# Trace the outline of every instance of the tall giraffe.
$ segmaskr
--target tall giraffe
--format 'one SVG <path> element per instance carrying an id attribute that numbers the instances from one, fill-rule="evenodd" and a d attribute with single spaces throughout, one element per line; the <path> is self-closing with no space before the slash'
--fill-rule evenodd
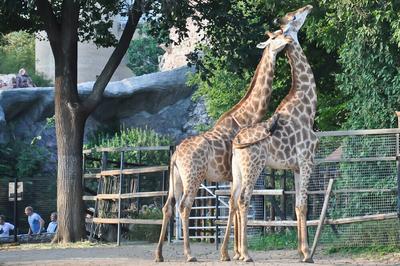
<path id="1" fill-rule="evenodd" d="M 289 13 L 280 20 L 282 33 L 292 37 L 294 41 L 288 45 L 286 51 L 292 70 L 292 86 L 289 93 L 280 104 L 269 121 L 241 130 L 233 141 L 233 154 L 232 161 L 233 185 L 231 190 L 230 211 L 227 228 L 230 228 L 235 211 L 239 213 L 239 252 L 243 260 L 247 262 L 252 261 L 247 248 L 247 213 L 254 186 L 262 170 L 266 166 L 277 169 L 290 169 L 294 171 L 295 177 L 296 203 L 296 211 L 299 243 L 298 250 L 303 262 L 312 262 L 307 237 L 306 217 L 307 211 L 307 192 L 309 180 L 314 161 L 315 152 L 318 141 L 317 137 L 313 130 L 313 126 L 316 109 L 317 99 L 315 80 L 311 69 L 297 39 L 297 33 L 313 7 L 309 5 L 296 11 Z M 227 245 L 229 238 L 229 231 L 227 229 L 221 251 L 222 256 L 227 256 Z M 276 120 L 275 131 L 270 130 L 272 122 Z"/>
<path id="2" fill-rule="evenodd" d="M 171 169 L 168 198 L 163 208 L 163 219 L 159 242 L 156 251 L 156 261 L 160 262 L 163 261 L 162 248 L 168 223 L 173 211 L 175 200 L 180 204 L 178 209 L 182 219 L 182 223 L 184 240 L 184 251 L 187 261 L 191 262 L 197 260 L 191 254 L 189 239 L 188 220 L 193 202 L 200 185 L 205 179 L 213 182 L 232 181 L 231 162 L 232 140 L 242 127 L 249 126 L 261 121 L 266 112 L 272 90 L 272 83 L 277 53 L 281 51 L 288 43 L 292 41 L 291 38 L 283 35 L 276 36 L 271 34 L 271 38 L 267 41 L 258 45 L 261 48 L 266 48 L 259 63 L 249 88 L 245 96 L 232 109 L 227 112 L 218 120 L 213 128 L 203 134 L 185 139 L 177 148 L 171 159 L 170 168 Z"/>

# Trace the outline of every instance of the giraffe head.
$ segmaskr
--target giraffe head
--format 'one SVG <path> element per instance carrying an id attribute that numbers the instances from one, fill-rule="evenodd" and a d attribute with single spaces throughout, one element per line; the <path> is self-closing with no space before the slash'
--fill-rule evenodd
<path id="1" fill-rule="evenodd" d="M 285 46 L 293 41 L 291 37 L 284 34 L 283 35 L 281 30 L 279 30 L 272 33 L 268 31 L 266 34 L 268 35 L 269 39 L 265 42 L 263 42 L 257 45 L 257 48 L 263 49 L 265 48 L 269 49 L 269 51 L 276 54 L 282 50 L 283 50 Z"/>
<path id="2" fill-rule="evenodd" d="M 307 5 L 295 11 L 287 13 L 286 15 L 280 18 L 274 19 L 274 23 L 279 25 L 282 31 L 286 34 L 289 32 L 297 33 L 303 25 L 307 16 L 311 11 L 313 7 L 311 5 Z"/>

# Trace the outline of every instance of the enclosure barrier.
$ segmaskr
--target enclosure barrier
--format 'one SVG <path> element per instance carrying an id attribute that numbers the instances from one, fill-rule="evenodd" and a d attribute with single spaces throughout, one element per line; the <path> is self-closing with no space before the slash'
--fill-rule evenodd
<path id="1" fill-rule="evenodd" d="M 169 170 L 169 165 L 149 166 L 141 163 L 143 151 L 166 151 L 170 157 L 174 147 L 168 146 L 158 146 L 154 147 L 134 147 L 112 148 L 100 148 L 83 150 L 84 160 L 84 168 L 83 183 L 87 179 L 97 179 L 97 194 L 91 196 L 87 195 L 83 196 L 83 200 L 88 201 L 95 201 L 95 209 L 93 218 L 88 220 L 91 222 L 90 235 L 91 239 L 94 234 L 94 224 L 114 224 L 118 225 L 117 238 L 117 244 L 120 245 L 121 231 L 121 224 L 131 224 L 158 225 L 162 224 L 162 219 L 144 219 L 122 218 L 121 213 L 122 200 L 136 199 L 137 203 L 143 198 L 166 197 L 169 191 L 165 191 L 165 187 L 166 177 Z M 140 184 L 139 180 L 141 175 L 162 172 L 162 191 L 138 192 Z M 118 201 L 118 206 L 117 210 L 118 214 L 118 218 L 95 217 L 99 215 L 99 206 L 102 201 Z M 123 193 L 123 185 L 127 182 L 123 178 L 127 176 L 136 176 L 135 188 L 131 187 L 134 191 Z M 117 193 L 105 193 L 105 178 L 111 178 L 110 182 L 118 186 Z M 87 161 L 98 161 L 100 164 L 100 172 L 92 172 L 87 173 Z M 129 152 L 137 152 L 137 163 L 127 163 L 125 154 Z M 119 161 L 109 159 L 110 153 L 119 153 Z M 101 153 L 101 160 L 89 156 L 95 153 Z M 108 169 L 111 163 L 120 167 L 118 169 Z M 169 237 L 170 239 L 171 230 L 169 230 Z M 128 166 L 133 168 L 124 168 Z"/>
<path id="2" fill-rule="evenodd" d="M 337 131 L 333 132 L 317 132 L 320 142 L 308 191 L 308 218 L 307 225 L 310 226 L 311 236 L 315 233 L 315 228 L 318 224 L 329 180 L 334 178 L 335 182 L 326 209 L 327 217 L 323 219 L 323 224 L 330 225 L 322 230 L 321 242 L 326 243 L 336 242 L 340 245 L 352 245 L 357 246 L 372 243 L 400 243 L 400 223 L 398 219 L 400 212 L 400 197 L 399 193 L 400 173 L 399 129 L 379 129 L 372 130 Z M 167 165 L 147 166 L 140 158 L 140 151 L 168 151 L 170 156 L 173 147 L 164 146 L 162 147 L 144 147 L 106 148 L 84 151 L 84 159 L 97 162 L 102 171 L 85 171 L 84 179 L 98 180 L 97 195 L 86 195 L 83 199 L 95 201 L 95 213 L 98 213 L 100 203 L 113 201 L 118 202 L 117 217 L 94 217 L 93 224 L 118 224 L 118 244 L 121 224 L 161 224 L 161 219 L 134 219 L 121 217 L 121 200 L 135 200 L 138 207 L 140 200 L 152 197 L 161 197 L 163 202 L 167 195 L 166 184 Z M 257 214 L 247 222 L 250 227 L 261 227 L 272 232 L 281 228 L 297 226 L 294 208 L 294 181 L 289 172 L 269 171 L 263 179 L 261 189 L 254 189 L 253 197 L 258 199 L 262 208 L 261 214 Z M 205 184 L 201 186 L 190 217 L 191 238 L 214 240 L 217 245 L 225 230 L 230 192 L 228 184 Z M 138 188 L 124 191 L 121 186 L 128 177 L 134 176 L 138 181 L 143 174 L 162 172 L 161 191 L 139 192 Z M 113 178 L 114 193 L 104 192 L 105 178 Z M 128 162 L 125 155 L 132 151 L 137 152 L 138 159 L 134 162 Z M 174 217 L 172 217 L 168 235 L 170 241 L 172 237 Z M 179 238 L 179 216 L 175 216 L 177 227 L 175 238 Z M 92 153 L 101 153 L 101 159 L 91 157 Z M 109 157 L 110 153 L 119 153 L 119 159 Z M 119 169 L 108 169 L 111 164 Z"/>
<path id="3" fill-rule="evenodd" d="M 323 218 L 323 224 L 330 225 L 325 231 L 332 231 L 331 235 L 325 238 L 325 243 L 345 236 L 349 239 L 339 245 L 364 245 L 371 241 L 400 244 L 400 214 L 400 194 L 399 139 L 400 129 L 378 129 L 376 130 L 360 130 L 325 132 L 317 132 L 320 142 L 308 191 L 309 199 L 308 207 L 309 211 L 307 226 L 316 227 L 319 223 L 318 219 L 321 212 L 329 179 L 336 180 L 327 208 L 328 218 Z M 248 220 L 248 227 L 296 227 L 294 208 L 294 188 L 293 179 L 289 179 L 288 184 L 284 173 L 279 183 L 276 179 L 277 173 L 272 172 L 269 176 L 270 181 L 267 185 L 269 189 L 259 189 L 254 190 L 253 196 L 262 195 L 270 210 L 263 220 Z M 230 189 L 214 191 L 217 196 L 230 196 Z M 217 219 L 216 225 L 227 225 L 226 219 Z M 368 235 L 369 240 L 361 240 L 363 234 Z M 223 235 L 224 232 L 220 232 L 217 227 L 216 235 Z M 288 197 L 293 197 L 288 205 Z M 286 220 L 289 215 L 294 220 Z M 380 226 L 383 233 L 377 232 Z M 316 233 L 313 228 L 311 234 Z M 383 220 L 389 223 L 382 224 Z M 356 228 L 351 224 L 357 224 Z M 378 227 L 376 222 L 380 222 Z"/>

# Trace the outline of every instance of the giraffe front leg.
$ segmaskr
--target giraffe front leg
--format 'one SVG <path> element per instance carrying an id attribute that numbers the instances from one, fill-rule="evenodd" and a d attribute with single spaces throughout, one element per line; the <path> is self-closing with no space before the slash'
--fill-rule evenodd
<path id="1" fill-rule="evenodd" d="M 196 262 L 197 260 L 196 258 L 191 255 L 190 243 L 189 238 L 189 219 L 191 208 L 194 198 L 186 195 L 184 195 L 183 199 L 180 206 L 180 210 L 182 222 L 182 226 L 184 242 L 184 253 L 187 262 Z"/>
<path id="2" fill-rule="evenodd" d="M 241 243 L 240 256 L 239 260 L 243 260 L 245 262 L 253 262 L 253 260 L 250 256 L 248 252 L 248 248 L 247 233 L 247 216 L 248 210 L 246 207 L 244 210 L 240 210 L 241 226 L 240 230 L 241 232 Z"/>
<path id="3" fill-rule="evenodd" d="M 302 243 L 301 238 L 302 240 L 301 233 L 301 221 L 300 223 L 301 216 L 299 212 L 297 206 L 295 209 L 297 221 L 297 234 L 298 246 L 297 248 L 299 256 L 301 261 L 304 259 L 303 253 L 301 249 L 302 245 Z M 294 175 L 295 177 L 295 200 L 296 207 L 299 203 L 300 205 L 300 183 L 301 185 L 300 178 L 300 173 L 299 171 L 295 171 Z"/>
<path id="4" fill-rule="evenodd" d="M 240 215 L 238 210 L 236 208 L 235 212 L 235 216 L 234 235 L 234 250 L 235 254 L 234 255 L 233 260 L 239 260 L 240 256 L 240 245 L 241 241 L 240 234 Z"/>
<path id="5" fill-rule="evenodd" d="M 300 187 L 299 191 L 298 204 L 296 204 L 296 212 L 298 213 L 300 226 L 301 251 L 304 257 L 302 260 L 303 262 L 312 263 L 314 262 L 312 258 L 308 243 L 307 219 L 307 195 L 309 179 L 311 174 L 311 165 L 305 164 L 300 167 Z"/>
<path id="6" fill-rule="evenodd" d="M 162 253 L 162 249 L 166 232 L 168 224 L 173 212 L 173 198 L 169 197 L 166 202 L 163 208 L 163 219 L 161 231 L 158 245 L 156 250 L 155 259 L 156 262 L 163 262 L 164 260 Z"/>
<path id="7" fill-rule="evenodd" d="M 300 215 L 301 244 L 301 250 L 303 254 L 304 258 L 302 260 L 303 262 L 312 263 L 314 262 L 311 256 L 311 254 L 308 243 L 308 239 L 307 222 L 307 205 L 303 205 L 297 208 Z"/>
<path id="8" fill-rule="evenodd" d="M 230 258 L 228 252 L 228 246 L 230 234 L 231 226 L 233 222 L 233 219 L 235 215 L 234 201 L 232 196 L 231 196 L 229 208 L 229 215 L 227 225 L 225 231 L 224 239 L 221 248 L 221 256 L 220 260 L 223 261 L 230 261 Z"/>
<path id="9" fill-rule="evenodd" d="M 253 260 L 250 256 L 248 252 L 247 229 L 247 219 L 248 209 L 250 198 L 245 196 L 243 198 L 241 195 L 241 199 L 239 201 L 240 224 L 240 250 L 239 248 L 240 253 L 240 257 L 239 259 L 244 261 L 245 262 L 253 262 Z"/>

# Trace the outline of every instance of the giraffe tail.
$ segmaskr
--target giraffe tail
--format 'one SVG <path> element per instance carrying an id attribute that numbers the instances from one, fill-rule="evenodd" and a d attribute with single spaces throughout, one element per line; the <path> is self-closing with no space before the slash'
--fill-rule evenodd
<path id="1" fill-rule="evenodd" d="M 169 187 L 168 198 L 172 199 L 171 200 L 171 202 L 173 206 L 176 199 L 175 198 L 175 177 L 174 173 L 175 165 L 176 158 L 175 153 L 174 153 L 171 158 L 170 165 L 170 170 Z"/>
<path id="2" fill-rule="evenodd" d="M 233 148 L 238 149 L 243 149 L 264 140 L 270 136 L 274 133 L 278 126 L 279 114 L 277 113 L 272 116 L 268 121 L 258 124 L 252 127 L 244 128 L 237 134 L 233 141 Z"/>

